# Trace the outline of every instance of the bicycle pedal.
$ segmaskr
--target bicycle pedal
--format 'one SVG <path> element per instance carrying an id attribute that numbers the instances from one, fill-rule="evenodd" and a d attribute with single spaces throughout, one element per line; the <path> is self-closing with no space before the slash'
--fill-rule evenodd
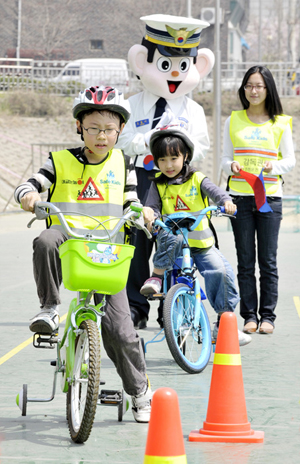
<path id="1" fill-rule="evenodd" d="M 48 349 L 54 349 L 56 344 L 58 343 L 58 332 L 52 332 L 54 333 L 48 335 L 35 333 L 33 337 L 33 346 L 37 348 Z"/>
<path id="2" fill-rule="evenodd" d="M 99 405 L 117 406 L 122 400 L 122 392 L 119 390 L 101 390 L 98 399 L 100 401 Z"/>
<path id="3" fill-rule="evenodd" d="M 165 293 L 153 293 L 155 294 L 151 294 L 147 296 L 147 299 L 150 300 L 164 300 L 165 298 Z"/>

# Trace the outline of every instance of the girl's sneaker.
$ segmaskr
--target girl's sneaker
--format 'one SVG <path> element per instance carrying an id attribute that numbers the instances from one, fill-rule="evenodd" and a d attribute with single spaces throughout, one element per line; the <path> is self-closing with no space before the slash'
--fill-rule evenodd
<path id="1" fill-rule="evenodd" d="M 243 346 L 249 344 L 252 340 L 251 336 L 245 333 L 244 333 L 238 329 L 238 334 L 239 346 Z M 216 322 L 215 324 L 212 335 L 212 338 L 215 342 L 217 339 L 219 328 Z"/>
<path id="2" fill-rule="evenodd" d="M 151 295 L 153 294 L 160 293 L 160 292 L 162 285 L 162 279 L 161 279 L 157 277 L 150 277 L 150 278 L 146 280 L 144 284 L 140 290 L 140 293 L 145 296 Z"/>

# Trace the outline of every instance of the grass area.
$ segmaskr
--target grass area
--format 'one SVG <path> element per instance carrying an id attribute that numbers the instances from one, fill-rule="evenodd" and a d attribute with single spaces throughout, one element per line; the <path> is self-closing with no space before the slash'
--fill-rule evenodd
<path id="1" fill-rule="evenodd" d="M 70 116 L 74 97 L 51 95 L 47 93 L 42 93 L 31 91 L 27 91 L 16 90 L 14 91 L 0 93 L 0 113 L 4 112 L 15 115 L 21 115 L 27 117 L 47 117 Z M 225 91 L 222 95 L 221 110 L 223 116 L 229 116 L 233 110 L 238 110 L 242 108 L 236 93 Z M 287 97 L 281 99 L 283 107 L 285 113 L 295 117 L 300 117 L 300 98 L 294 97 L 295 98 Z M 210 117 L 213 113 L 214 101 L 213 93 L 204 93 L 193 94 L 194 99 L 203 106 L 206 115 Z"/>

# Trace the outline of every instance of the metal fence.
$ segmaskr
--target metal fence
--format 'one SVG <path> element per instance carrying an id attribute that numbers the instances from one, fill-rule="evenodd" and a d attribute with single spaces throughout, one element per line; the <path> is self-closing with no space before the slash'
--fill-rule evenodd
<path id="1" fill-rule="evenodd" d="M 110 68 L 106 65 L 101 66 L 101 74 L 98 67 L 94 69 L 89 65 L 88 69 L 83 68 L 82 64 L 66 68 L 68 61 L 39 61 L 31 59 L 24 59 L 0 58 L 0 91 L 5 92 L 15 90 L 30 90 L 40 92 L 55 94 L 61 96 L 72 96 L 76 95 L 87 86 L 86 81 L 94 82 L 93 76 L 97 76 L 95 84 L 100 85 L 114 85 L 119 88 L 125 93 L 129 91 L 129 81 L 128 70 L 123 68 Z M 132 76 L 132 80 L 136 79 Z"/>
<path id="2" fill-rule="evenodd" d="M 5 212 L 18 211 L 19 209 L 15 203 L 13 195 L 15 189 L 20 183 L 28 178 L 28 173 L 35 172 L 44 164 L 50 152 L 72 147 L 74 146 L 74 142 L 56 143 L 51 143 L 53 144 L 37 143 L 31 144 L 31 157 L 29 163 L 21 174 L 15 176 L 19 179 L 14 181 L 11 180 L 15 177 L 10 177 L 10 181 L 7 177 L 1 175 L 1 170 L 0 173 L 0 180 L 5 186 L 6 196 L 1 200 L 5 200 L 0 205 L 0 214 Z M 294 170 L 283 178 L 286 182 L 285 194 L 283 198 L 283 214 L 284 218 L 283 225 L 284 230 L 292 232 L 300 232 L 300 195 L 295 195 L 291 193 L 300 191 L 300 166 L 297 164 Z M 296 150 L 296 155 L 299 160 L 300 157 L 300 152 Z M 42 199 L 46 199 L 47 194 L 44 194 Z M 229 227 L 226 221 L 226 229 L 229 230 Z M 209 172 L 207 172 L 208 176 L 210 177 Z M 224 188 L 224 184 L 220 186 Z"/>
<path id="3" fill-rule="evenodd" d="M 300 96 L 300 68 L 294 68 L 291 62 L 264 62 L 263 65 L 268 67 L 272 73 L 275 80 L 278 92 L 281 97 L 286 96 Z M 257 62 L 245 62 L 241 63 L 223 62 L 221 65 L 221 85 L 222 91 L 232 91 L 236 92 L 240 86 L 245 73 L 249 68 L 258 64 Z M 208 91 L 213 91 L 213 77 L 211 73 L 208 77 L 202 80 L 199 85 L 199 90 Z"/>
<path id="4" fill-rule="evenodd" d="M 66 81 L 60 80 L 58 77 L 68 62 L 66 61 L 40 61 L 28 59 L 17 59 L 0 58 L 0 92 L 9 91 L 17 89 L 31 90 L 60 95 L 77 95 L 85 86 L 81 81 L 80 74 Z M 292 63 L 276 62 L 265 62 L 264 64 L 271 70 L 276 82 L 280 96 L 299 96 L 300 92 L 300 69 L 294 69 Z M 247 69 L 258 63 L 246 62 L 242 63 L 226 62 L 221 63 L 221 83 L 222 91 L 236 91 L 238 88 Z M 129 71 L 129 81 L 125 91 L 132 93 L 141 90 L 141 83 L 132 72 Z M 213 90 L 213 72 L 200 82 L 196 90 L 209 92 Z"/>
<path id="5" fill-rule="evenodd" d="M 32 173 L 37 171 L 45 162 L 49 155 L 49 152 L 57 151 L 68 148 L 74 147 L 74 142 L 66 142 L 62 143 L 58 142 L 49 144 L 41 143 L 37 143 L 31 144 L 31 157 L 29 162 L 26 166 L 22 173 L 16 173 L 10 170 L 3 171 L 3 166 L 0 172 L 1 200 L 0 205 L 0 213 L 4 213 L 10 211 L 17 211 L 17 206 L 14 200 L 14 190 L 20 183 L 25 182 Z M 42 196 L 44 200 L 48 194 Z"/>

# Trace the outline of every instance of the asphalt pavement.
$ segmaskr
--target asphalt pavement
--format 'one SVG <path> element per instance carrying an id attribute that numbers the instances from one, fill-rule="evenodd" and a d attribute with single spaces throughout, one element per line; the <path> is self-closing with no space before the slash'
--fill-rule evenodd
<path id="1" fill-rule="evenodd" d="M 44 226 L 36 222 L 30 230 L 25 227 L 32 215 L 26 213 L 0 215 L 0 375 L 0 464 L 48 464 L 53 463 L 76 464 L 99 463 L 119 464 L 124 463 L 137 464 L 143 462 L 149 424 L 136 424 L 130 409 L 125 415 L 122 422 L 118 422 L 117 407 L 98 407 L 92 432 L 87 442 L 82 445 L 74 444 L 70 438 L 66 421 L 66 399 L 58 381 L 54 400 L 47 403 L 28 403 L 27 416 L 22 416 L 15 402 L 16 396 L 23 384 L 28 384 L 28 397 L 47 398 L 51 396 L 54 368 L 49 364 L 55 357 L 55 351 L 38 349 L 32 347 L 31 334 L 28 328 L 29 319 L 37 313 L 39 308 L 32 272 L 32 240 Z M 264 442 L 259 444 L 227 443 L 195 443 L 187 441 L 191 431 L 202 427 L 206 417 L 213 364 L 213 355 L 208 366 L 201 374 L 191 375 L 181 370 L 173 360 L 165 341 L 149 345 L 146 356 L 147 369 L 153 390 L 163 387 L 172 387 L 177 393 L 179 401 L 182 431 L 188 464 L 231 463 L 235 464 L 270 463 L 275 464 L 285 462 L 292 464 L 300 463 L 300 297 L 299 265 L 300 261 L 299 233 L 294 233 L 283 227 L 280 237 L 278 257 L 279 273 L 279 298 L 275 331 L 273 335 L 254 334 L 249 345 L 241 348 L 242 370 L 248 419 L 254 431 L 264 431 Z M 112 363 L 102 348 L 101 378 L 106 381 L 105 387 L 109 389 L 121 389 L 121 382 Z M 222 224 L 218 233 L 221 250 L 236 271 L 236 260 L 232 233 Z M 147 329 L 138 332 L 146 343 L 160 330 L 156 321 L 157 303 L 153 301 Z M 61 316 L 66 313 L 72 293 L 62 288 Z M 214 312 L 207 304 L 211 327 L 216 319 Z M 237 308 L 238 325 L 241 330 L 243 323 Z"/>

